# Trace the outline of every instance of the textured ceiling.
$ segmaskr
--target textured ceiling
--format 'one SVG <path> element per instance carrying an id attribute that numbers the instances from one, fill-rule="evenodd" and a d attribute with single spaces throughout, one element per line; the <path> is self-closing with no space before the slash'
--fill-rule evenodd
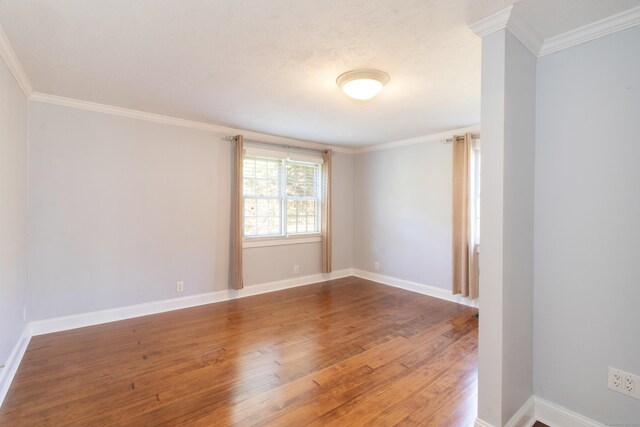
<path id="1" fill-rule="evenodd" d="M 360 146 L 392 141 L 477 124 L 480 119 L 480 41 L 468 28 L 469 24 L 514 3 L 509 0 L 269 0 L 112 0 L 108 1 L 44 0 L 0 0 L 0 21 L 35 90 L 39 92 L 266 133 L 339 145 Z M 520 4 L 533 18 L 530 23 L 545 38 L 637 4 L 630 0 L 523 0 Z M 358 68 L 378 68 L 390 74 L 391 81 L 379 96 L 368 102 L 350 100 L 337 88 L 335 78 L 343 72 Z"/>

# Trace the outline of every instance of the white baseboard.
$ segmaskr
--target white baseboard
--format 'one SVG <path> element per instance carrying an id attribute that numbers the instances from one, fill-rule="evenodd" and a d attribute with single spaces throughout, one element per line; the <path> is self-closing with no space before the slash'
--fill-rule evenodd
<path id="1" fill-rule="evenodd" d="M 0 369 L 0 407 L 4 400 L 26 350 L 28 346 L 31 337 L 28 325 L 27 325 L 11 352 L 4 367 Z"/>
<path id="2" fill-rule="evenodd" d="M 535 396 L 531 396 L 525 403 L 512 417 L 505 425 L 505 427 L 531 427 L 535 424 L 536 420 L 535 407 Z"/>
<path id="3" fill-rule="evenodd" d="M 453 295 L 448 291 L 440 288 L 360 270 L 352 269 L 345 269 L 326 274 L 316 274 L 260 284 L 248 286 L 238 291 L 230 289 L 128 306 L 34 321 L 29 324 L 29 334 L 33 336 L 62 331 L 116 321 L 208 304 L 301 286 L 326 280 L 341 278 L 353 275 L 359 277 L 415 292 L 466 305 L 477 307 L 477 301 Z"/>
<path id="4" fill-rule="evenodd" d="M 474 427 L 496 427 L 491 424 L 477 417 L 474 423 Z"/>
<path id="5" fill-rule="evenodd" d="M 536 396 L 535 399 L 535 412 L 537 420 L 543 423 L 553 427 L 604 427 L 604 425 L 596 421 L 579 414 L 553 403 Z"/>
<path id="6" fill-rule="evenodd" d="M 453 295 L 450 290 L 410 281 L 357 269 L 353 269 L 353 275 L 357 277 L 374 281 L 391 286 L 419 293 L 441 299 L 477 308 L 478 306 L 478 300 L 471 300 L 470 298 L 462 297 L 459 295 Z"/>
<path id="7" fill-rule="evenodd" d="M 260 284 L 248 286 L 241 290 L 234 290 L 230 289 L 140 304 L 117 308 L 60 317 L 31 322 L 29 326 L 30 332 L 33 336 L 62 331 L 159 313 L 192 307 L 224 301 L 301 286 L 327 280 L 345 277 L 353 275 L 351 269 L 345 269 L 326 274 L 316 274 Z"/>
<path id="8" fill-rule="evenodd" d="M 531 427 L 537 420 L 551 427 L 604 427 L 604 425 L 553 403 L 545 400 L 536 396 L 532 396 L 505 425 L 505 427 Z M 497 427 L 477 417 L 474 424 L 475 427 Z"/>

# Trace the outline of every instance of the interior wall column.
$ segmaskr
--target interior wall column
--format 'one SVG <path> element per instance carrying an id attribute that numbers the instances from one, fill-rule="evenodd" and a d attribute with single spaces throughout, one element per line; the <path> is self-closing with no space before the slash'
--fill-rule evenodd
<path id="1" fill-rule="evenodd" d="M 482 165 L 482 202 L 481 207 L 482 253 L 480 259 L 480 287 L 483 293 L 480 299 L 478 419 L 475 426 L 503 426 L 522 407 L 533 394 L 532 377 L 533 330 L 533 219 L 536 57 L 512 34 L 507 25 L 512 9 L 507 9 L 501 13 L 488 18 L 490 25 L 477 24 L 471 27 L 482 39 L 482 84 L 481 97 Z"/>

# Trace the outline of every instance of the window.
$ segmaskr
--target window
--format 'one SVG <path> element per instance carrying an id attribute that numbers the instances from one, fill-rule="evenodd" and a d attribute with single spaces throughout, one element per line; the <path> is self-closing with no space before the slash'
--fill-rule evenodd
<path id="1" fill-rule="evenodd" d="M 287 237 L 301 235 L 320 234 L 321 190 L 321 169 L 322 159 L 309 156 L 291 155 L 282 152 L 258 149 L 250 147 L 245 150 L 243 165 L 243 194 L 244 202 L 243 217 L 244 221 L 243 234 L 245 238 L 268 237 Z"/>

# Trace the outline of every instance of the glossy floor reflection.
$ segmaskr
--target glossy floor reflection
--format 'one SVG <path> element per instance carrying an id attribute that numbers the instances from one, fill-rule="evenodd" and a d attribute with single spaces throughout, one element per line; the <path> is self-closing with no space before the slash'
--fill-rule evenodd
<path id="1" fill-rule="evenodd" d="M 476 413 L 477 389 L 477 319 L 473 318 L 477 310 L 357 278 L 352 277 L 231 301 L 90 327 L 33 338 L 0 413 L 0 425 L 243 425 L 395 425 L 472 426 Z"/>

